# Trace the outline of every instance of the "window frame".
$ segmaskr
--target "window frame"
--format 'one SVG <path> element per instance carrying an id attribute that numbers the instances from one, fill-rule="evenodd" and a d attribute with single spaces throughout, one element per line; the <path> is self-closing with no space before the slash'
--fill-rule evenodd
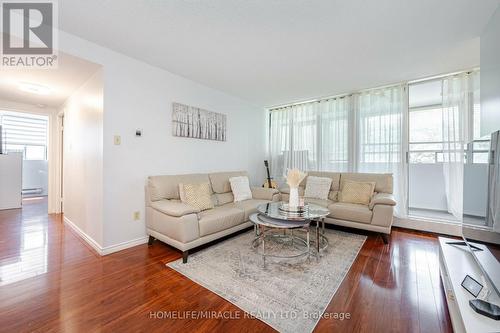
<path id="1" fill-rule="evenodd" d="M 28 161 L 48 161 L 49 130 L 49 116 L 47 115 L 19 111 L 15 111 L 0 109 L 0 125 L 2 125 L 4 138 L 3 138 L 2 142 L 5 152 L 19 152 L 23 154 L 23 160 Z M 45 135 L 39 135 L 39 137 L 44 137 L 42 143 L 38 143 L 34 139 L 31 143 L 29 138 L 22 138 L 22 136 L 27 134 L 20 134 L 21 140 L 17 141 L 8 140 L 7 138 L 6 127 L 10 126 L 5 124 L 6 119 L 9 120 L 17 120 L 22 123 L 22 119 L 28 120 L 24 126 L 29 128 L 29 120 L 35 120 L 43 126 L 39 127 L 39 132 L 45 132 Z M 28 158 L 28 149 L 31 147 L 43 147 L 43 159 L 38 159 Z M 9 146 L 19 146 L 18 149 L 9 148 Z M 35 124 L 34 128 L 38 127 Z"/>
<path id="2" fill-rule="evenodd" d="M 431 110 L 442 108 L 442 103 L 438 104 L 434 104 L 414 107 L 408 107 L 408 111 L 409 115 L 408 120 L 408 164 L 435 164 L 442 163 L 443 160 L 439 161 L 438 155 L 444 153 L 443 149 L 412 150 L 412 145 L 425 144 L 438 144 L 444 147 L 444 141 L 410 141 L 411 133 L 411 112 Z M 477 139 L 474 139 L 464 146 L 464 164 L 485 164 L 488 162 L 474 162 L 474 154 L 479 153 L 489 153 L 489 149 L 474 149 L 474 143 L 483 142 L 489 142 L 490 138 L 481 138 Z M 412 153 L 434 153 L 434 162 L 412 162 Z M 477 113 L 472 112 L 471 119 L 473 123 L 471 127 L 472 135 L 470 136 L 474 137 L 474 131 Z M 474 99 L 471 97 L 471 103 L 473 103 L 473 111 L 475 111 L 478 104 L 480 108 L 479 103 L 474 103 Z"/>

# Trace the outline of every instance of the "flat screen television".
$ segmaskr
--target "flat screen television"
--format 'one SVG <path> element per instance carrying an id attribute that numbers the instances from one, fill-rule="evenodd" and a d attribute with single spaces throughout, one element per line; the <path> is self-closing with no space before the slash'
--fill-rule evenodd
<path id="1" fill-rule="evenodd" d="M 500 130 L 491 134 L 489 146 L 487 150 L 488 141 L 484 139 L 480 145 L 476 142 L 470 142 L 468 151 L 473 159 L 474 151 L 479 151 L 486 163 L 466 163 L 464 167 L 464 213 L 462 227 L 462 234 L 465 241 L 478 264 L 495 291 L 500 295 Z M 470 215 L 472 201 L 477 200 L 475 213 Z M 478 194 L 470 195 L 475 190 Z M 477 149 L 482 144 L 482 150 Z M 471 145 L 476 145 L 473 150 Z M 488 191 L 482 194 L 481 191 Z"/>

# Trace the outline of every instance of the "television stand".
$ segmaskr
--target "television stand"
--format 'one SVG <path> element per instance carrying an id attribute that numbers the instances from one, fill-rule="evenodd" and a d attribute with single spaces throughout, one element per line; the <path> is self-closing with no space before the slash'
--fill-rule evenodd
<path id="1" fill-rule="evenodd" d="M 469 304 L 469 300 L 476 299 L 460 285 L 467 274 L 478 281 L 482 281 L 481 277 L 482 271 L 473 257 L 468 247 L 464 248 L 456 246 L 457 241 L 454 239 L 439 237 L 440 255 L 440 273 L 441 279 L 445 293 L 454 332 L 461 333 L 467 332 L 471 333 L 492 332 L 496 332 L 500 331 L 500 324 L 499 322 L 475 312 Z M 489 288 L 492 292 L 487 301 L 500 306 L 500 298 L 493 290 L 493 286 L 484 286 Z"/>

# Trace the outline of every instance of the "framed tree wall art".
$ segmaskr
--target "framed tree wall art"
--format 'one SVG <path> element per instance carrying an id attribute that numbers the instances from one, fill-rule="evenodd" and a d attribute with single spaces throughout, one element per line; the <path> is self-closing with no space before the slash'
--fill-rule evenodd
<path id="1" fill-rule="evenodd" d="M 226 115 L 179 103 L 174 102 L 172 110 L 172 134 L 175 136 L 221 141 L 226 141 Z"/>

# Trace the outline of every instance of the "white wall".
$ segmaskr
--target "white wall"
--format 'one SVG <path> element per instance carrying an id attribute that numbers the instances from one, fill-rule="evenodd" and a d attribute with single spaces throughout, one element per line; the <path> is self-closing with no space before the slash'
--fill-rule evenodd
<path id="1" fill-rule="evenodd" d="M 485 135 L 500 129 L 500 6 L 499 6 L 481 35 L 480 40 L 481 89 L 481 135 Z"/>
<path id="2" fill-rule="evenodd" d="M 253 107 L 242 101 L 161 70 L 130 59 L 118 57 L 112 66 L 105 64 L 104 133 L 104 219 L 105 247 L 145 236 L 143 219 L 145 215 L 143 186 L 148 175 L 239 170 L 248 170 L 253 182 L 262 182 L 263 176 L 265 111 Z M 222 142 L 172 137 L 171 112 L 173 102 L 179 102 L 213 111 L 227 114 L 227 142 Z M 122 135 L 122 146 L 113 146 L 113 135 Z M 141 211 L 141 222 L 132 219 L 134 211 Z M 135 128 L 143 129 L 143 136 L 139 138 L 135 137 Z"/>
<path id="3" fill-rule="evenodd" d="M 248 170 L 253 184 L 261 184 L 264 178 L 265 136 L 267 123 L 264 108 L 255 107 L 240 99 L 210 88 L 67 34 L 61 31 L 59 44 L 62 51 L 88 60 L 103 65 L 104 91 L 103 168 L 103 224 L 102 247 L 107 248 L 143 241 L 145 236 L 144 211 L 144 185 L 148 175 L 239 170 Z M 173 101 L 200 107 L 209 110 L 227 114 L 228 129 L 227 142 L 220 142 L 172 137 L 171 132 L 171 106 Z M 120 146 L 113 145 L 113 135 L 121 135 L 122 142 Z M 133 221 L 133 211 L 141 212 L 141 221 Z M 143 129 L 143 137 L 135 138 L 135 128 Z M 95 204 L 96 198 L 86 198 Z"/>
<path id="4" fill-rule="evenodd" d="M 103 109 L 102 105 L 103 91 L 103 82 L 102 73 L 100 69 L 68 99 L 62 108 L 64 112 L 64 150 L 63 161 L 64 165 L 63 194 L 63 209 L 65 218 L 98 244 L 103 244 L 103 195 Z"/>

